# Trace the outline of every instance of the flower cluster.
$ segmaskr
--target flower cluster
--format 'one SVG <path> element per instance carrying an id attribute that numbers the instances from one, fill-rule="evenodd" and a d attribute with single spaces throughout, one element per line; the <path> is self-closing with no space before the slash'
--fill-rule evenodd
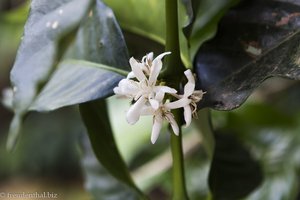
<path id="1" fill-rule="evenodd" d="M 150 53 L 143 57 L 141 62 L 139 62 L 133 58 L 129 60 L 132 71 L 128 74 L 127 78 L 120 81 L 118 87 L 114 88 L 114 92 L 119 96 L 129 98 L 134 102 L 127 112 L 126 117 L 128 124 L 134 124 L 139 120 L 140 116 L 150 115 L 153 116 L 153 125 L 151 137 L 151 142 L 155 143 L 159 135 L 164 120 L 170 123 L 174 133 L 177 135 L 179 134 L 179 128 L 171 111 L 173 109 L 184 108 L 184 118 L 187 126 L 191 124 L 192 115 L 196 113 L 197 107 L 197 103 L 201 100 L 204 93 L 200 90 L 195 90 L 195 79 L 191 71 L 187 69 L 184 73 L 188 81 L 185 85 L 183 94 L 177 94 L 177 91 L 173 88 L 159 84 L 157 79 L 162 68 L 162 58 L 166 55 L 170 54 L 170 52 L 165 52 L 153 59 L 153 53 Z M 177 100 L 172 102 L 167 98 L 171 96 L 177 98 Z"/>

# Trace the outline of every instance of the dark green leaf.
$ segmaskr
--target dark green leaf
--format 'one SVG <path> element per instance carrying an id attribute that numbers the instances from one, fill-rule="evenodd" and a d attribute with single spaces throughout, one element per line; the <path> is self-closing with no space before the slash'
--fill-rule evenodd
<path id="1" fill-rule="evenodd" d="M 100 199 L 111 200 L 117 199 L 132 200 L 139 199 L 137 194 L 131 188 L 120 182 L 114 177 L 107 172 L 110 170 L 107 170 L 99 163 L 94 154 L 91 147 L 89 140 L 86 138 L 84 138 L 82 148 L 83 152 L 82 159 L 82 165 L 84 170 L 85 176 L 85 187 L 93 196 L 96 200 Z"/>
<path id="2" fill-rule="evenodd" d="M 235 135 L 239 140 L 246 144 L 256 158 L 261 164 L 264 174 L 264 182 L 250 195 L 245 199 L 253 200 L 272 199 L 285 200 L 296 199 L 299 192 L 299 178 L 300 161 L 299 156 L 300 148 L 300 118 L 299 111 L 300 107 L 298 101 L 300 94 L 300 89 L 299 84 L 295 84 L 281 92 L 277 92 L 271 95 L 267 101 L 263 103 L 246 103 L 240 108 L 230 112 L 214 112 L 214 114 L 221 114 L 224 118 L 219 121 L 227 121 L 221 129 L 229 130 L 233 130 L 233 132 L 240 133 Z"/>
<path id="3" fill-rule="evenodd" d="M 87 129 L 91 143 L 92 147 L 97 158 L 103 166 L 107 170 L 116 178 L 136 191 L 136 193 L 143 197 L 141 192 L 135 185 L 129 173 L 128 169 L 121 156 L 116 145 L 109 122 L 108 114 L 106 109 L 106 105 L 104 100 L 99 100 L 91 102 L 85 103 L 80 105 L 80 110 L 83 121 Z"/>
<path id="4" fill-rule="evenodd" d="M 253 91 L 256 88 L 266 79 L 273 76 L 287 77 L 293 79 L 300 79 L 299 55 L 300 33 L 300 5 L 295 1 L 278 1 L 274 0 L 260 1 L 245 1 L 240 5 L 229 12 L 222 20 L 217 34 L 215 38 L 201 47 L 197 54 L 195 62 L 195 68 L 199 80 L 197 85 L 207 92 L 200 106 L 205 107 L 207 106 L 222 110 L 228 110 L 233 109 L 241 105 Z"/>
<path id="5" fill-rule="evenodd" d="M 214 198 L 214 199 L 219 200 L 237 200 L 243 198 L 251 192 L 261 183 L 262 179 L 262 172 L 260 167 L 258 163 L 253 159 L 251 155 L 248 151 L 234 136 L 224 133 L 216 133 L 216 139 L 215 150 L 213 158 L 209 175 L 209 185 Z"/>
<path id="6" fill-rule="evenodd" d="M 200 46 L 206 41 L 210 39 L 215 35 L 217 30 L 217 26 L 220 20 L 229 8 L 236 4 L 240 1 L 238 0 L 204 0 L 200 1 L 196 0 L 192 0 L 194 9 L 195 11 L 194 16 L 195 14 L 195 19 L 193 23 L 189 39 L 190 49 L 190 57 L 193 61 Z"/>

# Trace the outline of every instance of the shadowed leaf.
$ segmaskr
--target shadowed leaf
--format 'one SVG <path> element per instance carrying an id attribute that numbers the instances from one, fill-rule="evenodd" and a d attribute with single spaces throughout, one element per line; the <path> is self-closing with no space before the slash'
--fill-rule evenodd
<path id="1" fill-rule="evenodd" d="M 102 165 L 116 178 L 130 187 L 135 190 L 137 194 L 141 195 L 142 198 L 143 196 L 139 189 L 135 185 L 130 175 L 126 165 L 123 160 L 119 152 L 115 142 L 109 120 L 105 102 L 104 100 L 96 100 L 98 101 L 88 102 L 80 105 L 80 112 L 84 123 L 87 129 L 91 143 L 92 147 L 97 158 Z"/>
<path id="2" fill-rule="evenodd" d="M 252 157 L 246 148 L 241 145 L 234 136 L 222 133 L 216 133 L 216 139 L 215 150 L 213 158 L 209 175 L 209 185 L 213 195 L 214 199 L 219 200 L 236 200 L 240 199 L 244 197 L 254 190 L 262 181 L 262 173 L 261 169 L 259 165 Z"/>
<path id="3" fill-rule="evenodd" d="M 300 5 L 295 1 L 279 1 L 275 0 L 257 1 L 245 1 L 237 7 L 231 10 L 221 21 L 217 35 L 214 39 L 204 44 L 198 52 L 195 61 L 195 69 L 199 79 L 198 86 L 207 92 L 199 107 L 211 107 L 222 110 L 231 110 L 241 105 L 253 91 L 257 87 L 266 79 L 273 76 L 287 77 L 293 79 L 300 79 L 299 45 L 300 43 Z"/>

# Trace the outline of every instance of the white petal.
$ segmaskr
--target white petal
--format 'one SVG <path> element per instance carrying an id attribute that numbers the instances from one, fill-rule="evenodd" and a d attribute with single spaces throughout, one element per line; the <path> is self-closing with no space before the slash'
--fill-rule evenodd
<path id="1" fill-rule="evenodd" d="M 157 78 L 162 68 L 162 63 L 161 61 L 159 62 L 154 62 L 153 61 L 152 66 L 150 70 L 149 81 L 149 85 L 155 85 L 155 84 L 157 80 Z"/>
<path id="2" fill-rule="evenodd" d="M 171 52 L 165 52 L 161 54 L 156 57 L 153 62 L 156 60 L 160 60 L 166 55 L 171 54 Z"/>
<path id="3" fill-rule="evenodd" d="M 189 126 L 191 122 L 192 118 L 192 111 L 190 106 L 188 105 L 184 107 L 184 117 L 186 124 L 186 126 Z"/>
<path id="4" fill-rule="evenodd" d="M 136 123 L 138 121 L 141 114 L 142 109 L 146 102 L 146 99 L 142 97 L 138 99 L 137 102 L 136 102 L 131 106 L 127 112 L 126 117 L 128 123 L 132 125 Z"/>
<path id="5" fill-rule="evenodd" d="M 178 93 L 177 92 L 175 89 L 167 86 L 156 86 L 154 89 L 155 92 L 157 92 L 161 91 L 165 93 L 174 94 Z"/>
<path id="6" fill-rule="evenodd" d="M 151 106 L 144 106 L 142 109 L 140 114 L 144 116 L 147 115 L 154 115 L 155 111 Z"/>
<path id="7" fill-rule="evenodd" d="M 161 116 L 155 116 L 153 120 L 154 120 L 152 130 L 151 137 L 151 141 L 153 145 L 156 141 L 159 135 L 160 131 L 162 127 L 163 120 Z"/>
<path id="8" fill-rule="evenodd" d="M 158 102 L 162 102 L 164 98 L 165 93 L 161 91 L 159 91 L 158 93 L 157 91 L 155 98 Z"/>
<path id="9" fill-rule="evenodd" d="M 135 76 L 133 72 L 132 71 L 128 73 L 127 78 L 128 79 L 136 78 L 135 77 Z"/>
<path id="10" fill-rule="evenodd" d="M 117 88 L 116 86 L 114 89 L 114 93 L 118 95 L 122 95 L 127 96 L 133 98 L 139 91 L 138 82 L 136 82 L 132 80 L 126 79 L 122 79 L 119 83 Z"/>
<path id="11" fill-rule="evenodd" d="M 170 112 L 169 114 L 166 114 L 166 117 L 170 124 L 171 124 L 172 130 L 173 130 L 174 134 L 178 136 L 179 134 L 179 129 L 178 125 L 173 116 Z"/>
<path id="12" fill-rule="evenodd" d="M 152 108 L 156 110 L 159 108 L 160 102 L 158 100 L 154 99 L 149 99 L 149 102 Z"/>
<path id="13" fill-rule="evenodd" d="M 142 63 L 138 63 L 132 56 L 129 61 L 133 72 L 136 78 L 140 81 L 142 81 L 146 79 L 146 77 L 142 70 L 143 63 L 142 65 Z"/>
<path id="14" fill-rule="evenodd" d="M 147 59 L 151 61 L 153 60 L 153 52 L 151 52 L 147 54 Z"/>
<path id="15" fill-rule="evenodd" d="M 152 65 L 150 70 L 149 83 L 150 85 L 154 85 L 156 82 L 158 76 L 162 68 L 162 63 L 161 59 L 166 55 L 172 53 L 170 52 L 166 52 L 164 53 L 163 53 L 158 56 L 153 60 Z"/>
<path id="16" fill-rule="evenodd" d="M 193 75 L 191 71 L 192 70 L 186 70 L 184 73 L 186 76 L 188 80 L 188 81 L 184 88 L 184 96 L 187 97 L 191 95 L 192 95 L 193 91 L 194 93 L 195 85 L 195 80 Z"/>
<path id="17" fill-rule="evenodd" d="M 164 104 L 166 105 L 164 106 L 168 109 L 175 109 L 183 107 L 190 104 L 191 102 L 191 100 L 187 98 L 183 98 L 181 99 L 180 99 L 176 101 Z"/>

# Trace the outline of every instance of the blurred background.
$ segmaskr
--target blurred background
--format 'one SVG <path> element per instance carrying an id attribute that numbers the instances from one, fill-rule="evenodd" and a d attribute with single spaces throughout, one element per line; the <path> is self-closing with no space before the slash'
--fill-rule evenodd
<path id="1" fill-rule="evenodd" d="M 300 82 L 277 78 L 267 80 L 239 109 L 228 112 L 213 111 L 212 116 L 217 146 L 220 148 L 212 159 L 210 152 L 206 147 L 211 138 L 199 131 L 197 119 L 192 127 L 184 129 L 184 145 L 186 160 L 186 178 L 191 199 L 204 199 L 208 192 L 208 185 L 222 184 L 229 185 L 224 191 L 241 190 L 247 192 L 251 191 L 247 198 L 252 200 L 297 199 L 299 195 L 300 144 Z M 6 152 L 5 146 L 9 124 L 13 114 L 0 104 L 0 192 L 8 192 L 12 193 L 51 192 L 58 194 L 59 199 L 69 200 L 80 200 L 93 198 L 84 188 L 94 189 L 106 196 L 105 191 L 109 191 L 113 199 L 119 199 L 116 193 L 112 188 L 117 188 L 114 180 L 99 166 L 95 167 L 99 170 L 92 175 L 82 168 L 97 164 L 82 159 L 81 142 L 86 140 L 83 127 L 76 107 L 70 107 L 49 113 L 31 113 L 26 120 L 22 135 L 14 153 Z M 171 165 L 170 150 L 167 145 L 169 140 L 166 126 L 155 146 L 150 144 L 151 119 L 147 118 L 141 120 L 137 126 L 130 126 L 126 123 L 123 112 L 128 108 L 130 102 L 117 100 L 113 96 L 109 101 L 109 107 L 112 124 L 121 153 L 132 171 L 133 177 L 140 187 L 150 195 L 151 199 L 170 199 L 171 187 Z M 17 49 L 22 36 L 23 27 L 27 17 L 29 8 L 28 3 L 23 0 L 0 0 L 0 91 L 10 86 L 9 79 L 9 71 L 13 65 Z M 138 36 L 125 32 L 125 36 L 131 55 L 140 58 L 150 51 L 159 52 L 163 51 L 163 47 Z M 209 171 L 210 165 L 213 172 L 217 172 L 221 170 L 224 176 L 216 183 L 207 181 L 210 175 Z M 90 175 L 104 181 L 91 182 Z M 150 44 L 139 47 L 139 43 Z"/>

